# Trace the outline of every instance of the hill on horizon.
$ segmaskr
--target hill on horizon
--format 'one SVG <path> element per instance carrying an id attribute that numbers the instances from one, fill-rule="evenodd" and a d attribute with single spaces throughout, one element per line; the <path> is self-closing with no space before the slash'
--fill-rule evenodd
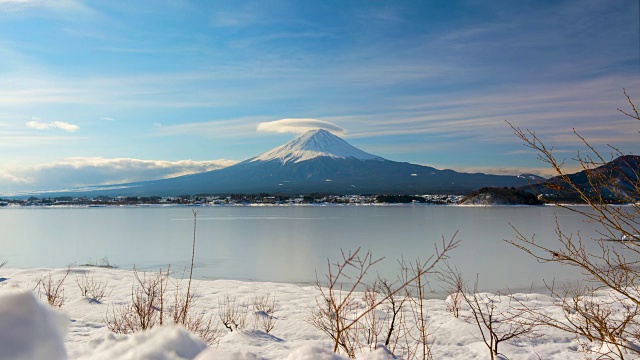
<path id="1" fill-rule="evenodd" d="M 632 155 L 623 155 L 597 167 L 568 175 L 568 179 L 586 194 L 602 194 L 602 201 L 623 202 L 630 202 L 640 200 L 640 156 Z M 546 194 L 546 198 L 562 201 L 580 202 L 580 195 L 567 184 L 566 180 L 559 176 L 557 176 L 529 187 L 529 191 L 539 194 Z"/>

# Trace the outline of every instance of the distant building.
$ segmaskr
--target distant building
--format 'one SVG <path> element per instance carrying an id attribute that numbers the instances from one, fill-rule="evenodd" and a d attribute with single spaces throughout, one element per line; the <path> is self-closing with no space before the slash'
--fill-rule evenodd
<path id="1" fill-rule="evenodd" d="M 265 204 L 275 204 L 276 202 L 276 198 L 274 197 L 263 197 L 262 199 L 262 203 Z"/>

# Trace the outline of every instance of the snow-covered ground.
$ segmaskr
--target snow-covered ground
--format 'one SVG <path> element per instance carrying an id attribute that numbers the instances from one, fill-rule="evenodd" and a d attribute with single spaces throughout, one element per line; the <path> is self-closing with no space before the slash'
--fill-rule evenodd
<path id="1" fill-rule="evenodd" d="M 36 302 L 38 280 L 50 274 L 54 281 L 64 275 L 66 269 L 16 269 L 0 268 L 0 358 L 39 359 L 59 359 L 67 357 L 71 359 L 318 359 L 346 359 L 332 353 L 332 344 L 328 337 L 309 323 L 310 312 L 315 306 L 320 292 L 314 287 L 278 283 L 248 282 L 223 280 L 194 282 L 197 293 L 196 308 L 218 318 L 220 303 L 225 296 L 237 298 L 239 302 L 246 301 L 255 296 L 269 294 L 276 297 L 281 306 L 273 315 L 277 318 L 273 330 L 267 333 L 253 325 L 253 313 L 249 314 L 247 326 L 243 330 L 231 332 L 220 325 L 219 345 L 209 347 L 196 336 L 178 327 L 166 326 L 130 335 L 114 334 L 106 327 L 106 319 L 113 310 L 131 301 L 132 287 L 136 283 L 133 271 L 98 268 L 73 268 L 64 283 L 64 303 L 60 310 L 53 310 L 44 300 Z M 445 300 L 432 299 L 426 302 L 427 321 L 431 335 L 432 354 L 435 359 L 487 359 L 489 354 L 476 325 L 455 317 L 448 311 Z M 555 359 L 584 358 L 578 339 L 554 329 L 540 328 L 535 337 L 514 339 L 500 344 L 500 351 L 511 359 Z M 76 281 L 82 278 L 86 273 L 96 281 L 107 283 L 108 295 L 98 302 L 82 296 Z M 545 295 L 517 295 L 521 301 L 559 315 L 551 299 Z M 379 347 L 374 351 L 366 350 L 358 355 L 358 359 L 392 359 L 385 348 Z M 410 323 L 414 316 L 406 316 Z"/>

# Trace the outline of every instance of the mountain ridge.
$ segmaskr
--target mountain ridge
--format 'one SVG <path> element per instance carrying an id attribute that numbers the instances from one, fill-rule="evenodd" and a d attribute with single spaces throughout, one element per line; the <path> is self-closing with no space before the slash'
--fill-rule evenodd
<path id="1" fill-rule="evenodd" d="M 600 193 L 603 201 L 637 201 L 640 197 L 640 156 L 634 155 L 622 155 L 606 163 L 596 167 L 567 175 L 569 180 L 578 187 L 586 194 Z M 567 184 L 566 180 L 561 176 L 556 176 L 534 185 L 528 190 L 538 194 L 546 194 L 557 200 L 564 200 L 581 202 L 580 196 L 571 188 Z"/>
<path id="2" fill-rule="evenodd" d="M 514 176 L 477 173 L 462 173 L 447 169 L 441 170 L 428 166 L 392 161 L 366 152 L 354 147 L 339 137 L 324 130 L 312 130 L 280 146 L 236 164 L 222 169 L 165 179 L 97 187 L 92 191 L 64 191 L 56 194 L 73 195 L 143 196 L 157 195 L 170 196 L 185 194 L 277 193 L 290 194 L 326 193 L 332 194 L 462 194 L 484 187 L 523 187 L 534 183 L 528 178 Z"/>

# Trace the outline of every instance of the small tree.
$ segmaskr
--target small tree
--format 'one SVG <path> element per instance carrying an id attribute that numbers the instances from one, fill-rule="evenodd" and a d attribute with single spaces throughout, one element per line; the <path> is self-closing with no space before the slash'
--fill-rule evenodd
<path id="1" fill-rule="evenodd" d="M 613 145 L 608 145 L 612 155 L 608 160 L 574 129 L 574 134 L 587 150 L 586 154 L 578 153 L 575 159 L 584 171 L 578 176 L 572 176 L 564 170 L 564 161 L 556 158 L 552 147 L 547 147 L 535 133 L 529 130 L 524 131 L 510 124 L 515 134 L 528 147 L 536 151 L 540 160 L 548 164 L 557 175 L 547 186 L 555 191 L 570 194 L 589 206 L 585 207 L 571 207 L 556 201 L 556 205 L 582 217 L 586 221 L 597 226 L 597 238 L 585 239 L 580 235 L 565 232 L 557 222 L 556 228 L 558 246 L 554 248 L 544 246 L 517 231 L 517 239 L 508 242 L 529 254 L 542 263 L 555 263 L 579 269 L 584 275 L 585 283 L 570 284 L 558 290 L 554 285 L 548 286 L 552 296 L 559 298 L 558 304 L 565 314 L 564 319 L 555 319 L 535 309 L 528 309 L 528 316 L 540 320 L 548 326 L 558 328 L 600 345 L 589 347 L 590 351 L 620 358 L 640 356 L 640 332 L 638 324 L 638 308 L 640 304 L 640 235 L 640 169 L 638 158 L 626 155 Z M 640 120 L 640 114 L 625 91 L 631 111 L 618 110 L 634 122 Z M 594 251 L 586 242 L 595 242 L 597 246 Z M 613 203 L 626 202 L 627 206 L 618 206 Z"/>

